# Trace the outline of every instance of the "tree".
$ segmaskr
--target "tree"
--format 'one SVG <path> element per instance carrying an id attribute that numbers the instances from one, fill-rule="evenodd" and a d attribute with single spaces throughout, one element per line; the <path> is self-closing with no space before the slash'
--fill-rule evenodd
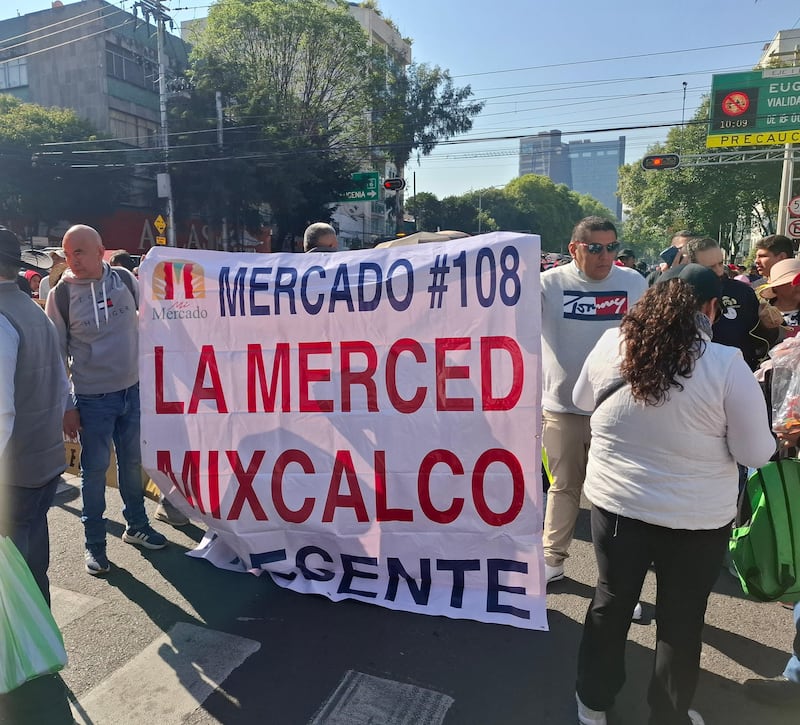
<path id="1" fill-rule="evenodd" d="M 373 112 L 375 136 L 385 148 L 388 157 L 399 170 L 405 168 L 414 150 L 426 156 L 442 141 L 471 130 L 474 117 L 483 109 L 484 102 L 469 101 L 472 91 L 470 86 L 455 87 L 447 70 L 425 64 L 413 64 L 406 66 L 389 61 L 388 66 L 373 76 L 375 82 Z"/>
<path id="2" fill-rule="evenodd" d="M 471 101 L 472 91 L 469 85 L 459 88 L 454 85 L 448 71 L 425 64 L 413 64 L 406 66 L 387 57 L 385 64 L 376 63 L 373 71 L 372 115 L 375 139 L 388 158 L 399 171 L 405 168 L 414 152 L 428 156 L 440 142 L 472 129 L 473 119 L 483 109 L 483 102 Z M 396 213 L 398 225 L 403 213 Z"/>
<path id="3" fill-rule="evenodd" d="M 781 175 L 779 162 L 688 166 L 658 172 L 644 171 L 638 163 L 625 166 L 620 171 L 619 190 L 624 203 L 631 209 L 625 228 L 626 241 L 634 243 L 654 257 L 676 230 L 689 229 L 720 240 L 732 258 L 736 257 L 743 238 L 754 222 L 763 236 L 772 232 L 772 220 L 775 216 Z M 706 97 L 688 126 L 671 128 L 664 143 L 650 147 L 646 154 L 669 153 L 696 154 L 719 153 L 723 150 L 705 148 L 706 124 L 709 114 L 709 101 Z"/>
<path id="4" fill-rule="evenodd" d="M 232 167 L 240 180 L 246 180 L 243 202 L 248 207 L 268 202 L 281 233 L 301 232 L 306 223 L 330 218 L 329 203 L 347 189 L 367 139 L 368 119 L 362 109 L 369 107 L 369 82 L 366 71 L 380 58 L 357 21 L 346 12 L 346 3 L 317 0 L 221 0 L 210 9 L 207 29 L 200 37 L 192 55 L 193 75 L 198 94 L 205 96 L 207 109 L 216 91 L 221 91 L 228 102 L 228 124 L 238 128 L 237 133 L 225 141 L 225 157 L 247 157 L 246 170 L 240 164 Z"/>
<path id="5" fill-rule="evenodd" d="M 25 224 L 35 231 L 40 222 L 49 225 L 63 219 L 74 219 L 100 215 L 112 210 L 125 188 L 124 172 L 105 167 L 114 160 L 107 155 L 81 154 L 77 152 L 101 150 L 102 146 L 95 143 L 78 144 L 73 142 L 97 139 L 97 133 L 90 123 L 81 119 L 72 110 L 44 107 L 23 102 L 9 95 L 0 95 L 0 162 L 4 172 L 0 175 L 0 218 Z M 42 146 L 61 143 L 65 146 Z"/>
<path id="6" fill-rule="evenodd" d="M 501 229 L 539 234 L 542 239 L 542 249 L 566 251 L 573 226 L 584 216 L 597 215 L 612 219 L 614 214 L 594 198 L 571 191 L 564 185 L 556 185 L 546 177 L 531 174 L 512 180 L 503 189 L 493 188 L 468 192 L 464 195 L 447 197 L 440 202 L 434 194 L 421 193 L 409 199 L 406 205 L 417 217 L 418 228 L 433 232 L 436 228 L 461 230 L 478 234 L 478 221 L 480 216 L 480 231 L 485 232 Z"/>

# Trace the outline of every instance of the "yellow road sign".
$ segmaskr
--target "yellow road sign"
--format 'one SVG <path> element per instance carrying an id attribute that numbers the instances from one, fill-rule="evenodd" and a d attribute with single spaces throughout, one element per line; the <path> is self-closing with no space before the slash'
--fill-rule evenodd
<path id="1" fill-rule="evenodd" d="M 154 225 L 159 234 L 163 235 L 166 228 L 166 223 L 162 215 L 158 215 L 154 221 Z"/>
<path id="2" fill-rule="evenodd" d="M 166 245 L 167 243 L 167 238 L 164 236 L 156 236 L 155 241 L 157 245 Z"/>

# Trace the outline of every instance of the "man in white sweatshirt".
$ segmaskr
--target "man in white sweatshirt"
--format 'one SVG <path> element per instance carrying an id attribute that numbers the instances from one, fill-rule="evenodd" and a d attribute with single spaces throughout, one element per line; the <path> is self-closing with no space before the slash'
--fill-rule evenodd
<path id="1" fill-rule="evenodd" d="M 547 453 L 553 480 L 548 494 L 543 539 L 547 583 L 564 577 L 564 560 L 568 555 L 578 514 L 590 440 L 590 411 L 582 411 L 573 404 L 572 392 L 585 359 L 603 333 L 608 329 L 619 326 L 622 317 L 646 290 L 646 280 L 636 270 L 614 265 L 619 244 L 613 223 L 600 217 L 592 216 L 583 219 L 575 226 L 568 249 L 574 260 L 570 264 L 550 269 L 541 274 L 543 398 L 543 421 L 542 442 Z"/>

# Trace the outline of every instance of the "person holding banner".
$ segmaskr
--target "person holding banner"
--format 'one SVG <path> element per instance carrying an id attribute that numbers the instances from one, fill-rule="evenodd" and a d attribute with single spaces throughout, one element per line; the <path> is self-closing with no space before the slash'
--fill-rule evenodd
<path id="1" fill-rule="evenodd" d="M 76 225 L 67 230 L 62 241 L 69 269 L 48 295 L 45 311 L 55 325 L 60 341 L 62 354 L 67 363 L 73 390 L 73 401 L 64 415 L 63 431 L 71 440 L 80 435 L 83 510 L 81 519 L 85 530 L 85 570 L 92 575 L 106 574 L 111 570 L 106 551 L 105 498 L 106 472 L 109 466 L 112 440 L 116 451 L 119 489 L 124 504 L 123 513 L 128 525 L 122 537 L 124 542 L 149 549 L 160 549 L 166 547 L 166 538 L 151 527 L 145 509 L 141 470 L 138 352 L 138 285 L 134 276 L 124 268 L 111 268 L 103 259 L 104 248 L 99 233 L 90 226 Z"/>
<path id="2" fill-rule="evenodd" d="M 338 250 L 338 242 L 335 229 L 330 224 L 319 222 L 307 227 L 304 233 L 303 242 L 304 252 L 333 252 Z"/>
<path id="3" fill-rule="evenodd" d="M 596 589 L 587 613 L 579 652 L 576 694 L 580 724 L 603 725 L 625 678 L 625 645 L 632 612 L 652 561 L 657 580 L 655 665 L 649 688 L 650 725 L 703 725 L 702 716 L 689 709 L 697 686 L 705 609 L 725 553 L 737 504 L 738 484 L 737 461 L 752 468 L 766 464 L 775 449 L 762 392 L 738 349 L 711 342 L 711 321 L 715 316 L 723 286 L 713 270 L 693 263 L 668 270 L 623 319 L 619 330 L 606 331 L 587 358 L 574 389 L 574 403 L 582 409 L 592 410 L 592 437 L 584 490 L 592 505 L 591 525 L 598 570 Z"/>
<path id="4" fill-rule="evenodd" d="M 553 268 L 541 274 L 543 410 L 542 442 L 548 457 L 552 478 L 546 510 L 543 540 L 546 579 L 548 583 L 564 578 L 564 565 L 573 536 L 579 509 L 590 438 L 589 413 L 573 404 L 572 392 L 583 362 L 595 343 L 606 330 L 617 327 L 623 316 L 645 291 L 647 282 L 636 270 L 614 265 L 619 245 L 614 224 L 600 217 L 586 217 L 575 226 L 568 249 L 574 260 L 566 265 Z"/>

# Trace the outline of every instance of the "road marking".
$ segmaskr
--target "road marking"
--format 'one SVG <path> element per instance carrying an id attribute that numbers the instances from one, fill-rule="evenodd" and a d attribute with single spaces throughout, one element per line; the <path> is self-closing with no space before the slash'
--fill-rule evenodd
<path id="1" fill-rule="evenodd" d="M 157 638 L 139 654 L 87 693 L 78 698 L 78 705 L 73 704 L 73 716 L 80 725 L 121 725 L 146 722 L 161 725 L 178 725 L 204 701 L 235 669 L 260 648 L 260 642 L 185 623 L 177 623 L 169 632 Z"/>
<path id="2" fill-rule="evenodd" d="M 309 725 L 368 725 L 376 723 L 383 725 L 441 725 L 454 700 L 449 696 L 424 688 L 376 677 L 349 670 Z"/>
<path id="3" fill-rule="evenodd" d="M 83 616 L 104 603 L 101 599 L 51 585 L 50 589 L 52 613 L 59 628 L 63 630 L 67 625 Z"/>

